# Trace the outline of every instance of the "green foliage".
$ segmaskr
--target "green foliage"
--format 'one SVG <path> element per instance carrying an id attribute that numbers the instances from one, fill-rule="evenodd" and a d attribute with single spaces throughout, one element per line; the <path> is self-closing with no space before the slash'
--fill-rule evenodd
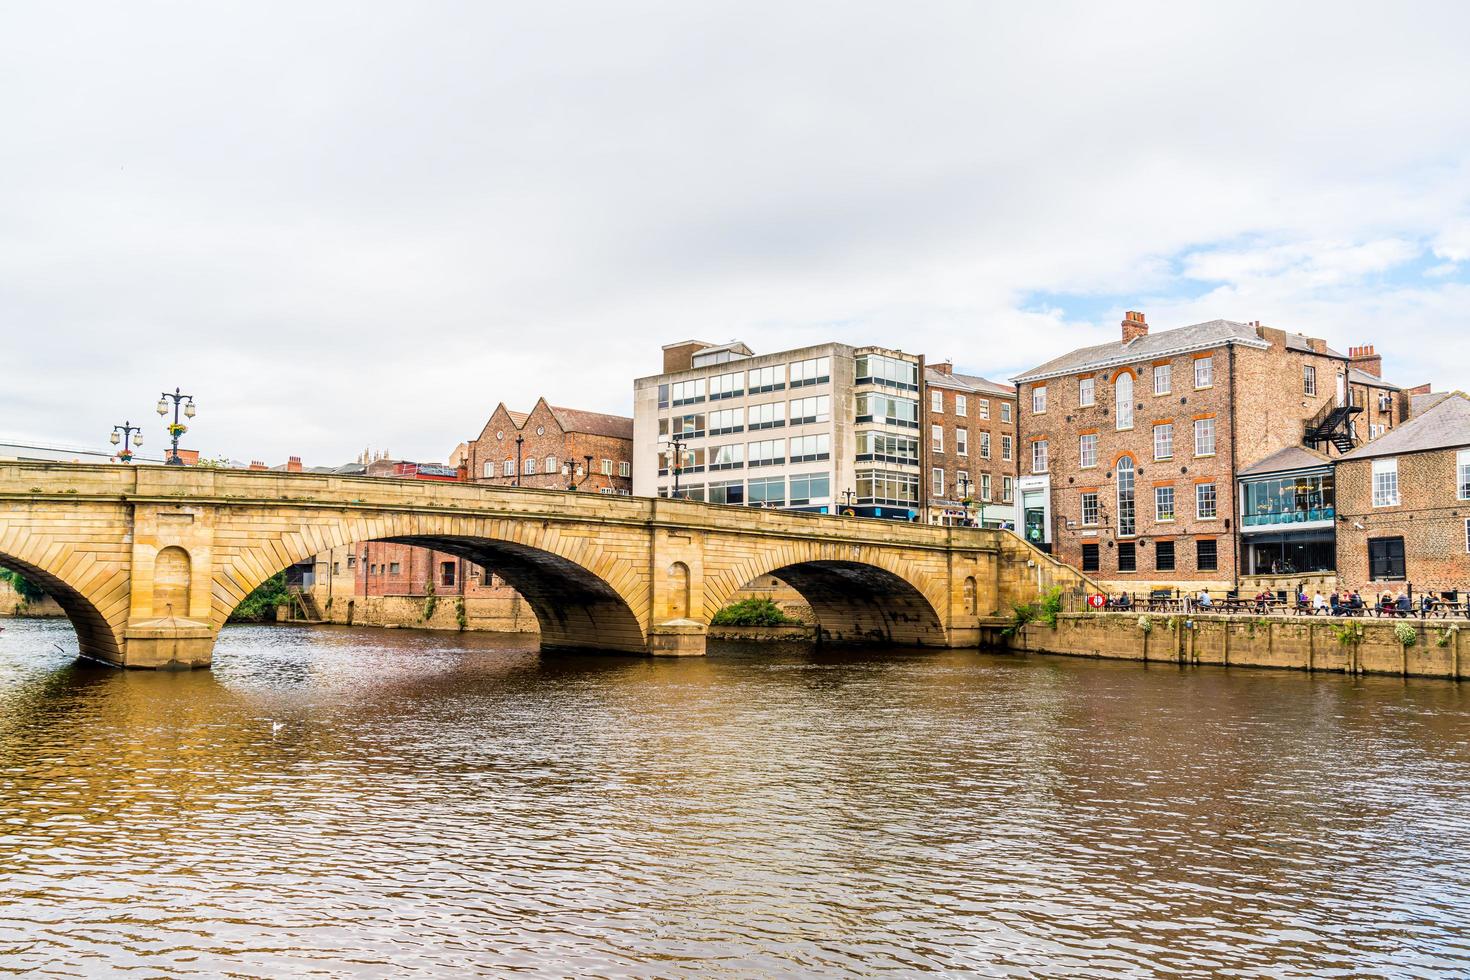
<path id="1" fill-rule="evenodd" d="M 1394 633 L 1395 637 L 1401 645 L 1407 648 L 1415 645 L 1418 640 L 1418 630 L 1412 625 L 1406 622 L 1399 622 L 1394 625 Z"/>
<path id="2" fill-rule="evenodd" d="M 425 592 L 426 596 L 424 608 L 422 616 L 422 621 L 428 621 L 433 615 L 437 607 L 438 599 L 434 584 L 431 577 L 426 582 Z"/>
<path id="3" fill-rule="evenodd" d="M 456 600 L 455 616 L 459 631 L 466 631 L 468 622 L 464 599 L 460 598 Z"/>
<path id="4" fill-rule="evenodd" d="M 1452 625 L 1440 628 L 1437 632 L 1436 646 L 1442 648 L 1449 646 L 1458 630 L 1458 626 Z"/>
<path id="5" fill-rule="evenodd" d="M 1138 616 L 1138 625 L 1141 631 L 1145 634 L 1149 634 L 1153 627 L 1152 619 L 1146 614 Z"/>
<path id="6" fill-rule="evenodd" d="M 283 570 L 265 581 L 247 596 L 235 609 L 229 617 L 229 622 L 274 622 L 277 607 L 288 603 L 288 592 L 286 584 L 286 574 Z"/>
<path id="7" fill-rule="evenodd" d="M 1361 625 L 1350 623 L 1345 623 L 1331 628 L 1341 646 L 1348 647 L 1356 646 L 1362 642 L 1364 635 Z"/>
<path id="8" fill-rule="evenodd" d="M 1032 602 L 1012 602 L 1013 617 L 1012 623 L 1001 631 L 1002 635 L 1009 638 L 1018 635 L 1025 626 L 1038 618 L 1039 612 L 1037 605 Z"/>
<path id="9" fill-rule="evenodd" d="M 8 582 L 12 588 L 25 604 L 39 601 L 46 596 L 45 592 L 18 573 L 0 567 L 0 581 Z"/>
<path id="10" fill-rule="evenodd" d="M 800 621 L 787 616 L 776 603 L 768 599 L 756 599 L 752 598 L 739 601 L 718 611 L 712 619 L 712 626 L 735 626 L 739 627 L 796 625 Z"/>
<path id="11" fill-rule="evenodd" d="M 1038 614 L 1037 618 L 1044 622 L 1052 629 L 1056 629 L 1058 617 L 1062 609 L 1062 587 L 1054 586 L 1043 595 L 1038 596 L 1036 607 Z"/>

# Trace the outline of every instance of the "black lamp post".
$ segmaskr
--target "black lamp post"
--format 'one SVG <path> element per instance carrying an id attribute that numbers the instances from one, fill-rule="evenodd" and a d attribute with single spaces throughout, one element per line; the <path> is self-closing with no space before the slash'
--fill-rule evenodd
<path id="1" fill-rule="evenodd" d="M 182 466 L 183 462 L 178 453 L 179 438 L 187 431 L 187 426 L 180 421 L 180 408 L 182 404 L 183 415 L 188 418 L 194 417 L 196 413 L 193 395 L 184 395 L 177 386 L 174 393 L 163 392 L 157 404 L 157 411 L 160 416 L 167 417 L 169 401 L 173 403 L 173 421 L 167 428 L 171 438 L 171 451 L 165 465 Z"/>
<path id="2" fill-rule="evenodd" d="M 576 491 L 578 488 L 577 480 L 585 476 L 585 470 L 571 459 L 567 459 L 563 464 L 563 471 L 568 480 L 567 491 Z"/>
<path id="3" fill-rule="evenodd" d="M 674 478 L 672 494 L 673 499 L 679 499 L 679 481 L 683 463 L 683 453 L 686 442 L 677 438 L 673 438 L 667 443 L 669 447 L 668 454 Z"/>
<path id="4" fill-rule="evenodd" d="M 121 444 L 121 448 L 116 455 L 124 464 L 129 463 L 134 455 L 132 451 L 132 446 L 141 446 L 143 442 L 142 428 L 130 426 L 130 422 L 126 421 L 120 426 L 114 426 L 109 441 L 115 446 Z"/>
<path id="5" fill-rule="evenodd" d="M 969 524 L 969 512 L 971 504 L 971 482 L 967 472 L 960 476 L 959 482 L 961 486 L 961 502 L 965 512 L 965 521 L 967 527 Z"/>
<path id="6" fill-rule="evenodd" d="M 513 485 L 517 487 L 521 487 L 522 459 L 522 455 L 524 438 L 523 434 L 518 434 L 515 440 L 516 448 L 516 471 Z"/>
<path id="7" fill-rule="evenodd" d="M 841 492 L 844 508 L 851 509 L 855 501 L 856 494 L 854 490 L 850 489 L 846 489 Z"/>

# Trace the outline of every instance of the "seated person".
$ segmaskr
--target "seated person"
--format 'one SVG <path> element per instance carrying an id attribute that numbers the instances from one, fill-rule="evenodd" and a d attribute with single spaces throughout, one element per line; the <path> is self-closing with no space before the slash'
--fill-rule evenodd
<path id="1" fill-rule="evenodd" d="M 1214 605 L 1208 589 L 1202 589 L 1198 597 L 1198 604 L 1201 609 L 1210 609 Z"/>
<path id="2" fill-rule="evenodd" d="M 1342 614 L 1343 610 L 1343 598 L 1338 591 L 1333 591 L 1329 598 L 1329 607 L 1331 616 L 1338 616 Z"/>

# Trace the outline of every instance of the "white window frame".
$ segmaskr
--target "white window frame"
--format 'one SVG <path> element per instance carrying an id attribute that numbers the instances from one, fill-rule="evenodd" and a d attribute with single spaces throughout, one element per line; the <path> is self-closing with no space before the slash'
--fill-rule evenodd
<path id="1" fill-rule="evenodd" d="M 955 451 L 958 456 L 964 457 L 968 457 L 968 429 L 964 427 L 957 427 L 955 433 Z"/>
<path id="2" fill-rule="evenodd" d="M 1079 436 L 1079 449 L 1078 466 L 1083 469 L 1094 468 L 1098 466 L 1098 433 L 1087 433 Z"/>
<path id="3" fill-rule="evenodd" d="M 1460 450 L 1457 454 L 1457 500 L 1470 500 L 1470 449 Z"/>
<path id="4" fill-rule="evenodd" d="M 967 396 L 956 393 L 954 400 L 954 414 L 959 417 L 963 417 L 967 415 Z"/>
<path id="5" fill-rule="evenodd" d="M 1171 486 L 1154 487 L 1155 522 L 1170 523 L 1176 521 L 1177 511 L 1175 488 Z M 1161 500 L 1167 495 L 1168 503 L 1167 517 L 1161 505 Z"/>
<path id="6" fill-rule="evenodd" d="M 1213 387 L 1213 355 L 1194 359 L 1194 386 L 1196 390 Z M 1202 382 L 1201 377 L 1202 373 L 1204 377 Z"/>
<path id="7" fill-rule="evenodd" d="M 1210 483 L 1200 483 L 1195 485 L 1196 518 L 1200 520 L 1218 519 L 1219 511 L 1219 501 L 1217 485 L 1211 481 Z M 1206 488 L 1209 488 L 1212 506 L 1209 513 L 1205 513 L 1202 505 Z"/>
<path id="8" fill-rule="evenodd" d="M 1206 418 L 1193 420 L 1194 448 L 1194 457 L 1201 457 L 1212 456 L 1216 454 L 1216 427 L 1214 418 Z"/>
<path id="9" fill-rule="evenodd" d="M 1316 373 L 1316 369 L 1314 365 L 1307 363 L 1303 363 L 1303 394 L 1309 397 L 1315 397 L 1317 393 Z"/>
<path id="10" fill-rule="evenodd" d="M 942 425 L 935 424 L 931 426 L 931 451 L 935 453 L 944 453 L 944 430 Z"/>
<path id="11" fill-rule="evenodd" d="M 1096 491 L 1086 491 L 1081 493 L 1079 499 L 1080 521 L 1082 526 L 1087 527 L 1100 526 L 1100 494 Z M 1091 512 L 1089 520 L 1088 498 L 1091 497 Z"/>
<path id="12" fill-rule="evenodd" d="M 1039 385 L 1034 387 L 1032 392 L 1033 400 L 1033 415 L 1045 414 L 1047 410 L 1047 385 Z"/>
<path id="13" fill-rule="evenodd" d="M 1172 421 L 1171 422 L 1157 423 L 1153 426 L 1153 458 L 1155 461 L 1173 459 Z M 1166 437 L 1161 445 L 1161 435 Z"/>
<path id="14" fill-rule="evenodd" d="M 1386 457 L 1372 460 L 1372 506 L 1376 508 L 1398 506 L 1400 502 L 1397 457 Z"/>
<path id="15" fill-rule="evenodd" d="M 1114 380 L 1115 420 L 1115 426 L 1118 431 L 1134 429 L 1134 379 L 1132 374 L 1128 372 L 1123 372 Z"/>
<path id="16" fill-rule="evenodd" d="M 934 414 L 944 414 L 943 393 L 942 389 L 935 388 L 931 390 L 931 398 L 930 411 Z"/>
<path id="17" fill-rule="evenodd" d="M 941 467 L 935 467 L 931 469 L 931 491 L 937 497 L 943 497 L 945 490 L 945 470 Z"/>
<path id="18" fill-rule="evenodd" d="M 1095 377 L 1087 377 L 1079 380 L 1079 407 L 1091 407 L 1095 405 L 1096 399 Z"/>
<path id="19" fill-rule="evenodd" d="M 1167 364 L 1153 365 L 1153 392 L 1156 396 L 1170 394 L 1172 389 L 1171 365 Z"/>
<path id="20" fill-rule="evenodd" d="M 1042 439 L 1032 441 L 1032 473 L 1039 474 L 1049 472 L 1049 440 Z"/>

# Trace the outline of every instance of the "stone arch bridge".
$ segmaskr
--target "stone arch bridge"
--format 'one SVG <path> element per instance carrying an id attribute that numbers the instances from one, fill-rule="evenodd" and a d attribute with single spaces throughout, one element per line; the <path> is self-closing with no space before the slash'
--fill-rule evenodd
<path id="1" fill-rule="evenodd" d="M 451 553 L 491 568 L 524 596 L 539 618 L 543 646 L 657 654 L 702 654 L 709 621 L 747 582 L 772 573 L 800 592 L 813 608 L 824 640 L 970 647 L 1018 601 L 1056 584 L 1073 593 L 1089 586 L 1083 578 L 1008 532 L 930 526 L 666 500 L 569 492 L 256 471 L 47 463 L 0 463 L 0 564 L 28 577 L 53 595 L 74 623 L 82 655 L 127 667 L 208 666 L 215 638 L 236 605 L 264 580 L 290 565 L 352 541 L 395 541 Z"/>

